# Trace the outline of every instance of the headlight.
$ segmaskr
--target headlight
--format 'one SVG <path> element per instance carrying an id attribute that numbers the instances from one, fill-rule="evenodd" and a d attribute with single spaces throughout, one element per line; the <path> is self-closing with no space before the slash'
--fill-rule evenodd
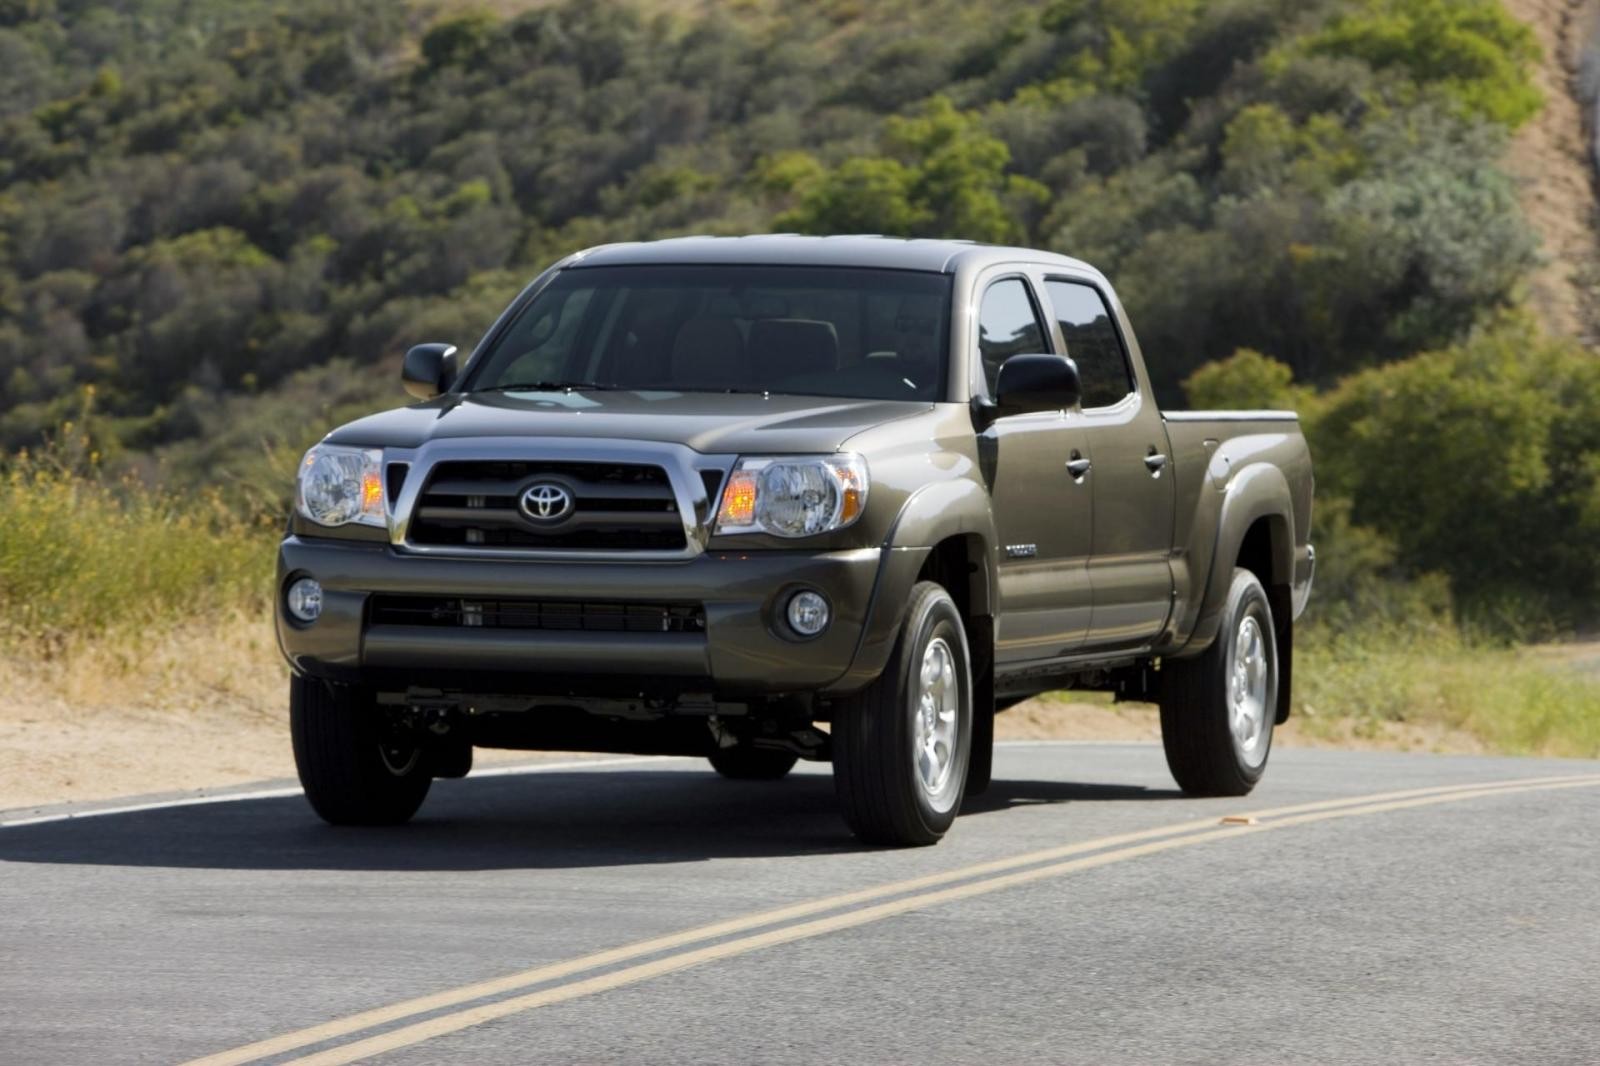
<path id="1" fill-rule="evenodd" d="M 332 527 L 355 523 L 382 527 L 386 526 L 381 469 L 381 451 L 318 444 L 309 450 L 300 465 L 297 490 L 297 507 L 302 516 L 321 525 Z"/>
<path id="2" fill-rule="evenodd" d="M 716 534 L 767 533 L 785 537 L 801 537 L 843 528 L 855 522 L 864 510 L 870 482 L 865 461 L 855 454 L 811 457 L 742 458 L 735 466 L 724 489 L 715 526 Z"/>

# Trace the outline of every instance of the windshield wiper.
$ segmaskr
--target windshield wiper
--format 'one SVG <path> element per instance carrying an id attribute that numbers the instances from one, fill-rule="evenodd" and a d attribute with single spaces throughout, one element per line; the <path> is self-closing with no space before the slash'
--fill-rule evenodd
<path id="1" fill-rule="evenodd" d="M 552 381 L 527 382 L 496 385 L 470 390 L 474 392 L 535 391 L 615 391 L 616 386 L 593 382 L 574 381 L 570 382 Z"/>

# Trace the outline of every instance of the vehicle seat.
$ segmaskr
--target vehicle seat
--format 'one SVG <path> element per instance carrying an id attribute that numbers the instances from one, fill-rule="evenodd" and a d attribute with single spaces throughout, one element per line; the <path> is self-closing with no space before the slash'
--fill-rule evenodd
<path id="1" fill-rule="evenodd" d="M 839 370 L 839 344 L 836 329 L 832 323 L 820 320 L 784 318 L 757 319 L 751 324 L 749 345 L 762 382 L 770 384 L 801 376 L 829 374 Z"/>
<path id="2" fill-rule="evenodd" d="M 677 332 L 671 352 L 671 380 L 674 387 L 720 389 L 743 387 L 747 379 L 743 337 L 736 323 L 729 318 L 706 315 L 699 315 L 684 322 Z"/>

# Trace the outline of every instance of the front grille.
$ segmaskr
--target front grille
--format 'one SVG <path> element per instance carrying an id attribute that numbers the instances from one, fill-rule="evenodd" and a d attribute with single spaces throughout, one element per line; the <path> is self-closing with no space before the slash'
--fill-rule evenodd
<path id="1" fill-rule="evenodd" d="M 453 598 L 380 594 L 371 599 L 370 616 L 372 624 L 441 627 L 475 627 L 522 630 L 546 630 L 612 632 L 704 633 L 705 617 L 703 605 L 690 603 L 652 604 L 558 600 Z"/>
<path id="2" fill-rule="evenodd" d="M 666 471 L 659 466 L 604 462 L 494 461 L 448 461 L 437 464 L 424 487 L 411 520 L 409 536 L 412 543 L 429 546 L 476 546 L 555 550 L 625 551 L 673 551 L 685 549 L 687 542 L 677 500 Z M 561 520 L 543 523 L 531 519 L 518 505 L 526 489 L 548 482 L 569 492 L 573 509 Z"/>

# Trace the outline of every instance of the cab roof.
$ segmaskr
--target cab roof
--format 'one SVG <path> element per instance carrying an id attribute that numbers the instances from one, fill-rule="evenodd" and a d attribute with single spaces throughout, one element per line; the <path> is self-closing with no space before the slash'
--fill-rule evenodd
<path id="1" fill-rule="evenodd" d="M 597 246 L 575 254 L 561 265 L 571 267 L 645 265 L 784 265 L 873 268 L 952 273 L 962 266 L 982 266 L 992 262 L 1032 262 L 1092 270 L 1087 264 L 1067 257 L 1031 249 L 991 245 L 962 240 L 893 238 L 875 235 L 805 236 L 794 234 L 769 234 L 734 237 L 695 236 Z"/>

